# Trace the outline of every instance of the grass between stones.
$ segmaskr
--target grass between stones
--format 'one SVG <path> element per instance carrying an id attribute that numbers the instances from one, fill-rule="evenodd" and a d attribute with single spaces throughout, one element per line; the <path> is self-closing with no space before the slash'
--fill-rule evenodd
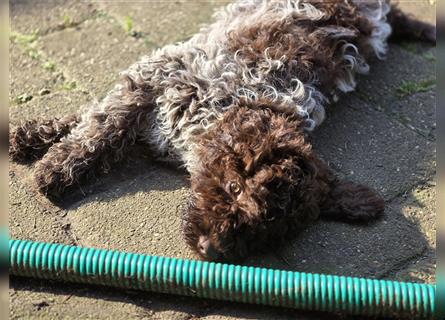
<path id="1" fill-rule="evenodd" d="M 403 81 L 397 89 L 396 88 L 397 92 L 400 96 L 405 96 L 410 95 L 421 92 L 427 92 L 435 88 L 436 84 L 436 79 L 425 79 L 427 80 L 415 81 Z"/>

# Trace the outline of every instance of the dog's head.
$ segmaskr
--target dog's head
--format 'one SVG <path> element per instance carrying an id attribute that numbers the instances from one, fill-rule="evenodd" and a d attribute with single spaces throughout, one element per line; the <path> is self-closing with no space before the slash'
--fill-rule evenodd
<path id="1" fill-rule="evenodd" d="M 213 260 L 235 260 L 245 257 L 250 251 L 275 243 L 297 227 L 315 219 L 319 214 L 317 194 L 320 186 L 316 181 L 317 170 L 313 157 L 310 144 L 305 140 L 301 120 L 273 111 L 265 106 L 243 106 L 232 108 L 200 141 L 197 154 L 199 165 L 191 174 L 191 194 L 188 207 L 184 213 L 183 230 L 186 241 L 195 251 L 205 258 Z"/>

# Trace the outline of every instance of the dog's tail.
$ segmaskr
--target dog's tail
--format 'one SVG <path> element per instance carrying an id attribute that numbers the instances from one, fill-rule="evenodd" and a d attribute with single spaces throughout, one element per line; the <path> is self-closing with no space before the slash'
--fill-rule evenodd
<path id="1" fill-rule="evenodd" d="M 396 4 L 391 4 L 391 9 L 387 16 L 388 21 L 392 28 L 392 34 L 390 39 L 395 40 L 418 40 L 434 44 L 436 43 L 436 27 L 430 24 L 421 21 L 416 19 L 411 15 L 403 12 L 398 8 Z"/>
<path id="2" fill-rule="evenodd" d="M 9 133 L 9 154 L 12 160 L 17 162 L 24 163 L 36 160 L 42 157 L 53 144 L 58 142 L 61 138 L 69 133 L 73 127 L 75 127 L 79 120 L 76 115 L 69 115 L 59 119 L 43 120 L 28 120 L 16 126 L 11 126 Z"/>

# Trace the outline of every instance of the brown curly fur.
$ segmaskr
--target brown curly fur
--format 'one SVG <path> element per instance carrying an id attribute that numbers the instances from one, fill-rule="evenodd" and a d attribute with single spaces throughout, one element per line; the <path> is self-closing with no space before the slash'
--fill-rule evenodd
<path id="1" fill-rule="evenodd" d="M 342 53 L 339 49 L 344 40 L 358 45 L 366 58 L 372 50 L 364 41 L 372 32 L 374 28 L 369 20 L 357 13 L 358 9 L 355 5 L 341 0 L 332 1 L 312 0 L 311 4 L 327 13 L 326 18 L 316 22 L 312 20 L 302 21 L 297 25 L 291 17 L 279 20 L 273 19 L 262 19 L 256 24 L 243 27 L 229 33 L 229 47 L 232 52 L 237 52 L 250 65 L 259 65 L 264 61 L 265 57 L 264 53 L 266 49 L 270 58 L 279 59 L 287 65 L 285 74 L 273 77 L 277 80 L 276 86 L 283 85 L 282 80 L 291 81 L 295 76 L 303 82 L 308 82 L 315 73 L 318 77 L 319 85 L 323 92 L 328 93 L 335 88 L 335 78 L 341 77 L 344 70 L 343 61 L 341 57 Z M 334 37 L 326 37 L 334 25 L 344 27 L 344 35 L 338 34 L 338 27 Z"/>
<path id="2" fill-rule="evenodd" d="M 9 154 L 12 160 L 22 163 L 31 162 L 40 158 L 45 154 L 51 145 L 57 142 L 71 131 L 77 123 L 78 119 L 77 115 L 70 115 L 60 119 L 40 120 L 28 120 L 17 126 L 12 128 L 9 133 Z"/>
<path id="3" fill-rule="evenodd" d="M 141 124 L 153 109 L 154 103 L 150 88 L 136 85 L 132 80 L 127 78 L 123 89 L 108 98 L 109 103 L 105 103 L 104 109 L 98 112 L 88 113 L 78 124 L 76 128 L 79 132 L 69 134 L 50 147 L 41 160 L 37 162 L 34 172 L 35 182 L 39 191 L 54 201 L 58 201 L 67 189 L 93 175 L 97 172 L 108 172 L 112 164 L 121 160 L 128 148 L 136 142 L 137 136 L 142 128 Z M 12 133 L 19 137 L 20 132 L 17 128 Z"/>
<path id="4" fill-rule="evenodd" d="M 248 252 L 280 242 L 320 216 L 348 221 L 366 221 L 377 218 L 384 212 L 384 201 L 376 192 L 367 187 L 349 182 L 340 182 L 331 171 L 314 153 L 305 136 L 301 119 L 273 111 L 274 106 L 261 103 L 244 103 L 228 112 L 224 117 L 212 130 L 202 137 L 199 148 L 200 167 L 196 174 L 191 176 L 191 195 L 188 207 L 184 216 L 184 236 L 189 245 L 204 257 L 214 260 L 235 260 L 246 256 Z M 230 187 L 232 183 L 237 183 L 241 190 L 235 194 Z"/>

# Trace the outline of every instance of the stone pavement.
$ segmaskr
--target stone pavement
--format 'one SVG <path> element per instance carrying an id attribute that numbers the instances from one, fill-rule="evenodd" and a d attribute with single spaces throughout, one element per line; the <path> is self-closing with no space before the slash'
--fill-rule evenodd
<path id="1" fill-rule="evenodd" d="M 411 42 L 392 44 L 387 61 L 374 63 L 370 76 L 361 77 L 357 92 L 330 107 L 327 120 L 314 135 L 315 147 L 340 175 L 373 186 L 381 192 L 388 202 L 385 218 L 368 227 L 321 221 L 308 229 L 292 242 L 277 252 L 252 256 L 245 264 L 294 270 L 426 282 L 435 282 L 435 139 L 435 48 Z M 10 121 L 68 114 L 89 101 L 101 98 L 123 70 L 139 57 L 164 44 L 186 39 L 198 30 L 201 24 L 210 21 L 213 10 L 228 1 L 101 1 L 17 0 L 10 3 L 11 31 L 10 48 Z M 100 178 L 83 189 L 84 195 L 76 194 L 62 207 L 56 207 L 32 190 L 31 167 L 10 163 L 10 237 L 57 242 L 187 258 L 194 257 L 180 238 L 180 213 L 189 191 L 186 173 L 163 165 L 136 154 L 118 170 Z M 12 279 L 10 291 L 10 318 L 86 318 L 221 319 L 248 318 L 271 319 L 291 319 L 297 315 L 307 319 L 332 318 L 318 314 L 243 305 L 79 285 L 66 285 L 26 279 Z M 419 0 L 415 2 L 402 2 L 401 7 L 427 21 L 435 23 L 435 1 Z"/>

